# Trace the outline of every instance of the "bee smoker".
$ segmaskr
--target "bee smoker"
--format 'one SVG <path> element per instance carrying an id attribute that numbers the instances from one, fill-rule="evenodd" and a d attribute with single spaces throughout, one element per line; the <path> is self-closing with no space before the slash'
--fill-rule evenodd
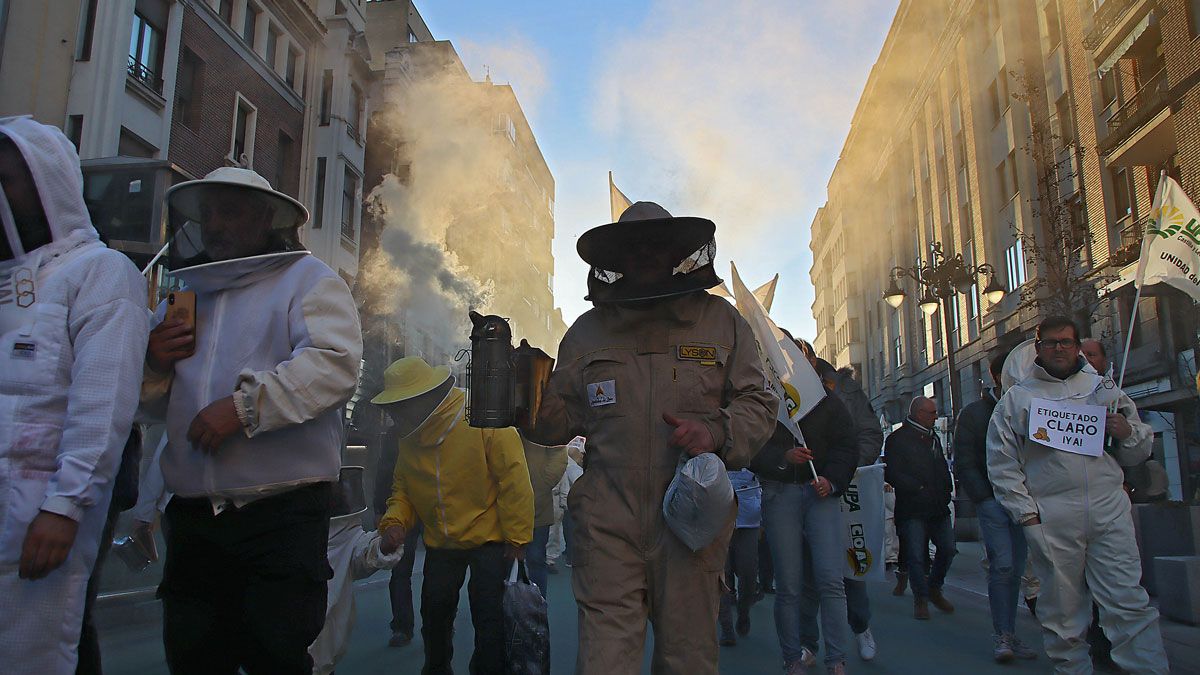
<path id="1" fill-rule="evenodd" d="M 482 315 L 473 311 L 469 314 L 472 323 L 469 386 L 469 422 L 472 427 L 493 428 L 517 426 L 523 429 L 533 429 L 542 394 L 553 368 L 554 360 L 543 351 L 522 340 L 519 348 L 513 349 L 511 328 L 505 319 L 496 315 Z"/>

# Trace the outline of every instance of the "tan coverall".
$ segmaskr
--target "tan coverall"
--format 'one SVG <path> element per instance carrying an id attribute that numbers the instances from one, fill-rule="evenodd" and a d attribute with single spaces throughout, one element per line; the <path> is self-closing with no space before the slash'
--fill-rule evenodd
<path id="1" fill-rule="evenodd" d="M 718 453 L 730 468 L 743 468 L 773 432 L 778 402 L 764 387 L 764 375 L 752 330 L 731 304 L 702 291 L 639 309 L 603 304 L 579 317 L 559 346 L 559 359 L 540 410 L 535 436 L 541 443 L 562 444 L 578 434 L 587 438 L 586 469 L 569 493 L 569 508 L 575 523 L 573 550 L 573 585 L 579 612 L 578 674 L 624 675 L 640 671 L 648 618 L 655 628 L 652 672 L 694 675 L 717 674 L 718 648 L 716 627 L 720 593 L 719 581 L 734 523 L 735 509 L 730 509 L 727 526 L 707 548 L 693 553 L 666 527 L 661 509 L 665 492 L 676 471 L 682 450 L 669 444 L 673 428 L 662 420 L 663 413 L 702 421 L 712 433 Z"/>

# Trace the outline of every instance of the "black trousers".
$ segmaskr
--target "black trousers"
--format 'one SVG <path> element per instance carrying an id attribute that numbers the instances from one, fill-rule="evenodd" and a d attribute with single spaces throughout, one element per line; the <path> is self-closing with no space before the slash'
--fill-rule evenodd
<path id="1" fill-rule="evenodd" d="M 471 675 L 504 675 L 505 655 L 502 605 L 505 579 L 509 563 L 504 557 L 504 546 L 498 543 L 489 543 L 477 548 L 461 550 L 427 548 L 424 566 L 424 580 L 421 596 L 422 633 L 425 652 L 423 675 L 445 675 L 451 673 L 454 625 L 462 584 L 469 568 L 468 593 L 474 631 L 474 650 L 469 667 Z"/>
<path id="2" fill-rule="evenodd" d="M 733 620 L 733 610 L 735 606 L 739 617 L 746 615 L 755 601 L 758 590 L 757 579 L 759 571 L 759 528 L 736 528 L 731 539 L 726 562 L 725 573 L 726 592 L 722 595 L 719 613 L 720 625 L 731 629 Z"/>
<path id="3" fill-rule="evenodd" d="M 400 632 L 411 636 L 414 631 L 414 615 L 411 579 L 418 543 L 424 530 L 419 520 L 416 525 L 406 534 L 403 554 L 399 563 L 392 569 L 389 581 L 389 591 L 392 614 L 390 629 L 394 632 Z"/>
<path id="4" fill-rule="evenodd" d="M 166 554 L 163 577 L 158 593 L 163 603 L 163 631 L 167 665 L 173 675 L 234 675 L 240 666 L 249 675 L 311 674 L 313 663 L 306 650 L 320 632 L 325 618 L 328 580 L 332 575 L 327 559 L 331 485 L 319 482 L 256 501 L 241 508 L 229 508 L 215 517 L 209 499 L 172 498 L 165 511 Z"/>

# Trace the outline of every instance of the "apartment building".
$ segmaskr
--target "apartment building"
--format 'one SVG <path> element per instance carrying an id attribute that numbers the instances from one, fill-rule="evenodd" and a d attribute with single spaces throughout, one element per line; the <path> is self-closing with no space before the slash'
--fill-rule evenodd
<path id="1" fill-rule="evenodd" d="M 1172 289 L 1147 289 L 1135 327 L 1127 327 L 1132 300 L 1132 272 L 1155 188 L 1162 170 L 1179 180 L 1193 200 L 1200 199 L 1200 92 L 1198 88 L 1200 2 L 1181 0 L 903 0 L 866 85 L 838 163 L 828 184 L 828 200 L 812 220 L 815 348 L 838 366 L 853 366 L 888 424 L 900 423 L 914 394 L 934 396 L 944 416 L 976 398 L 985 384 L 989 351 L 1027 339 L 1047 310 L 1029 297 L 1045 276 L 1049 233 L 1061 232 L 1063 217 L 1080 242 L 1075 277 L 1099 288 L 1099 302 L 1078 309 L 1092 335 L 1105 341 L 1119 368 L 1126 331 L 1134 330 L 1125 385 L 1156 432 L 1155 453 L 1168 469 L 1173 498 L 1192 498 L 1200 484 L 1200 429 L 1196 417 L 1194 303 Z M 920 309 L 919 287 L 906 277 L 898 280 L 908 298 L 895 310 L 881 299 L 894 267 L 912 267 L 935 260 L 935 243 L 949 257 L 961 255 L 966 265 L 991 264 L 1007 294 L 995 304 L 984 296 L 985 276 L 928 315 Z M 951 401 L 950 376 L 956 377 L 959 401 Z M 947 353 L 954 352 L 956 373 L 948 374 Z"/>
<path id="2" fill-rule="evenodd" d="M 365 35 L 364 0 L 65 0 L 52 3 L 4 3 L 0 64 L 0 114 L 32 113 L 43 122 L 59 125 L 76 142 L 83 160 L 87 197 L 96 225 L 139 264 L 146 264 L 165 243 L 167 214 L 161 206 L 165 190 L 177 182 L 202 176 L 218 166 L 243 165 L 255 169 L 279 189 L 305 202 L 313 216 L 301 235 L 306 245 L 353 286 L 357 273 L 366 121 L 371 73 Z M 174 283 L 160 266 L 150 278 L 162 290 Z"/>

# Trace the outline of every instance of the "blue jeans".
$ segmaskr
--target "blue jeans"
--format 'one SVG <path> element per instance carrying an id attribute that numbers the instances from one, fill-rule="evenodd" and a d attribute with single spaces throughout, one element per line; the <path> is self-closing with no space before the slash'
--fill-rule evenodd
<path id="1" fill-rule="evenodd" d="M 1027 547 L 1022 527 L 1014 521 L 998 501 L 993 498 L 980 503 L 976 507 L 980 530 L 989 564 L 988 579 L 988 594 L 994 632 L 998 634 L 1010 634 L 1015 632 L 1015 625 L 1021 582 L 1027 557 Z"/>
<path id="2" fill-rule="evenodd" d="M 847 614 L 844 582 L 844 546 L 838 500 L 834 498 L 819 498 L 811 485 L 763 481 L 763 524 L 769 537 L 776 584 L 774 614 L 779 642 L 785 663 L 791 663 L 801 658 L 802 650 L 801 633 L 805 556 L 805 543 L 810 547 L 814 581 L 820 600 L 820 615 L 825 646 L 825 663 L 831 665 L 845 662 Z"/>
<path id="3" fill-rule="evenodd" d="M 548 573 L 546 551 L 549 540 L 549 533 L 550 525 L 534 527 L 532 541 L 526 549 L 526 565 L 530 581 L 536 584 L 544 599 L 547 591 Z"/>
<path id="4" fill-rule="evenodd" d="M 801 621 L 801 643 L 816 654 L 820 633 L 818 623 L 818 597 L 814 579 L 808 564 L 810 553 L 806 545 L 805 558 L 806 562 Z M 843 578 L 844 583 L 849 627 L 855 635 L 861 634 L 870 628 L 871 611 L 865 581 Z"/>
<path id="5" fill-rule="evenodd" d="M 955 554 L 955 539 L 950 514 L 934 518 L 908 518 L 896 521 L 898 530 L 903 532 L 901 538 L 904 548 L 904 561 L 908 568 L 910 585 L 915 599 L 927 600 L 931 590 L 941 590 Z M 930 541 L 937 549 L 928 575 L 925 566 Z"/>

